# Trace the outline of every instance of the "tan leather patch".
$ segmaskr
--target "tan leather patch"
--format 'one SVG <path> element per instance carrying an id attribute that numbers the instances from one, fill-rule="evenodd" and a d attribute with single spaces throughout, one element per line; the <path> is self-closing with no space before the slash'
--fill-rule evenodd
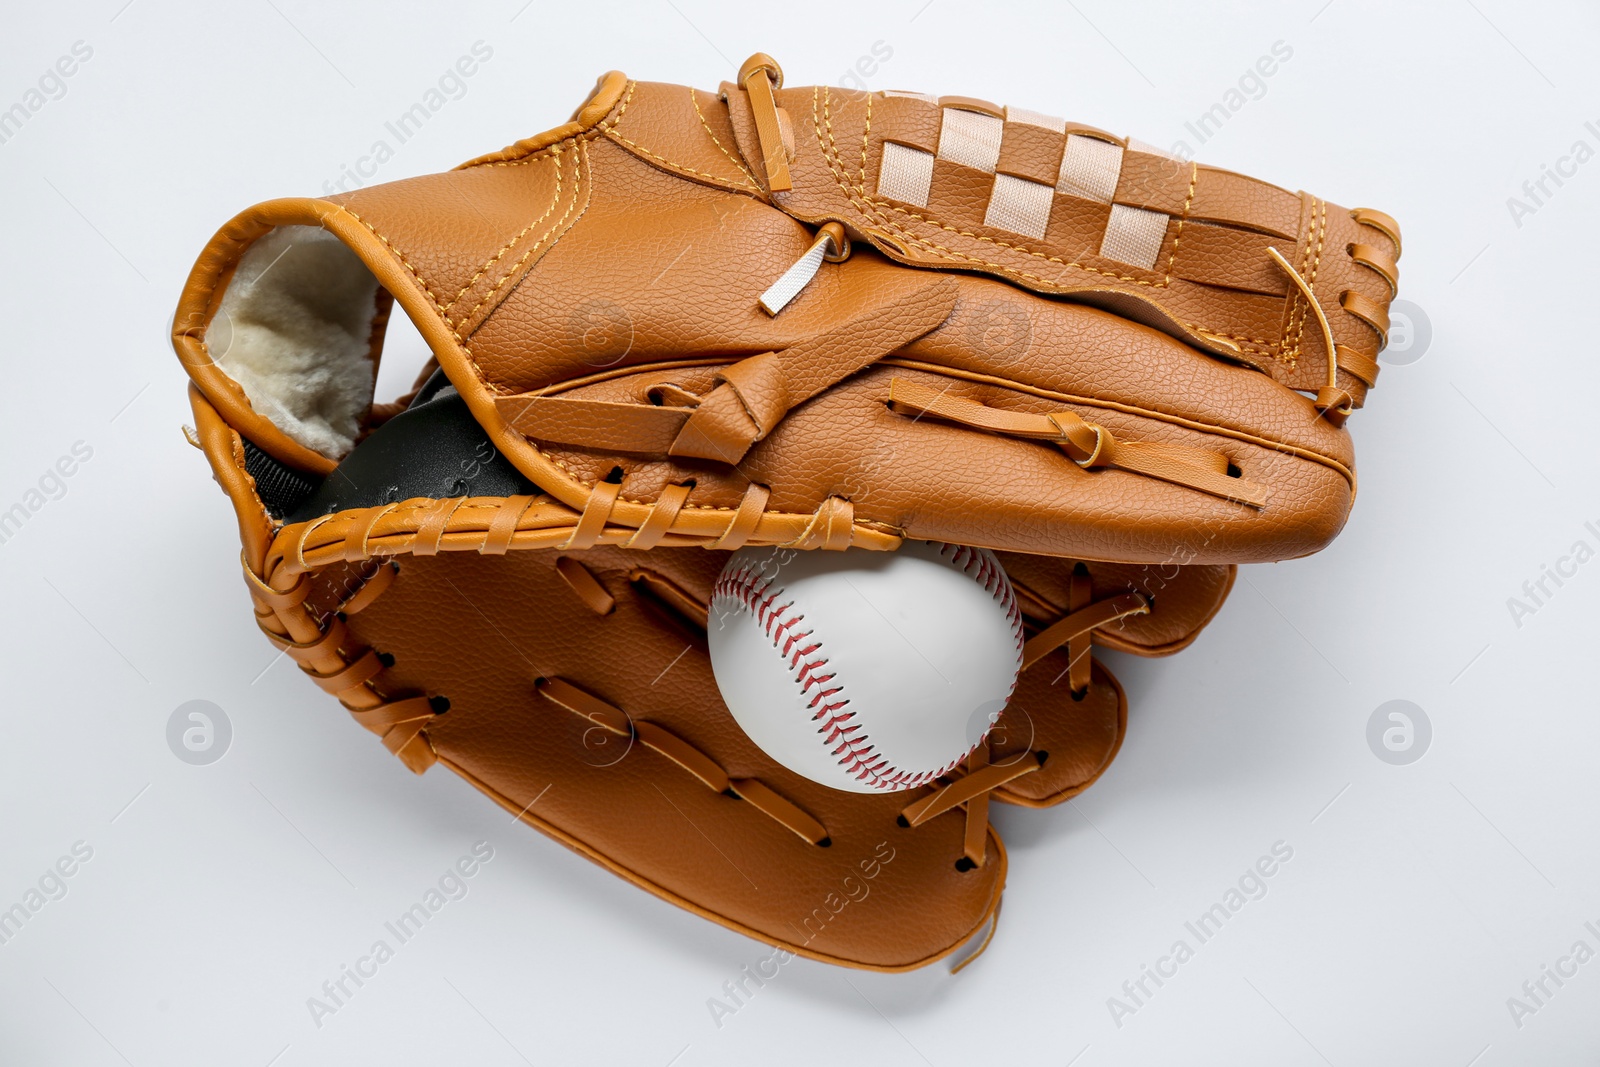
<path id="1" fill-rule="evenodd" d="M 1015 122 L 1006 122 L 996 171 L 1052 186 L 1055 186 L 1059 173 L 1066 136 L 1043 127 Z"/>
<path id="2" fill-rule="evenodd" d="M 1183 216 L 1188 205 L 1194 169 L 1193 165 L 1168 157 L 1130 150 L 1123 153 L 1122 167 L 1114 197 L 1115 202 L 1179 217 Z"/>
<path id="3" fill-rule="evenodd" d="M 1263 230 L 1292 240 L 1300 233 L 1302 203 L 1300 196 L 1264 182 L 1241 175 L 1202 166 L 1199 170 L 1194 197 L 1190 207 L 1190 218 L 1230 223 L 1251 229 Z"/>
<path id="4" fill-rule="evenodd" d="M 606 127 L 606 136 L 652 164 L 692 180 L 742 192 L 757 193 L 761 187 L 738 151 L 727 109 L 713 94 L 661 83 L 632 83 L 614 122 Z"/>
<path id="5" fill-rule="evenodd" d="M 1272 237 L 1230 227 L 1191 221 L 1182 229 L 1172 267 L 1174 276 L 1205 284 L 1280 296 L 1287 293 L 1289 283 L 1268 257 L 1266 249 L 1275 242 Z"/>
<path id="6" fill-rule="evenodd" d="M 873 108 L 877 140 L 890 140 L 932 152 L 937 150 L 941 121 L 941 108 L 924 100 L 908 97 L 889 96 L 873 99 Z"/>
<path id="7" fill-rule="evenodd" d="M 933 218 L 965 228 L 981 225 L 985 217 L 994 179 L 994 175 L 943 159 L 935 159 L 927 206 L 928 212 Z"/>

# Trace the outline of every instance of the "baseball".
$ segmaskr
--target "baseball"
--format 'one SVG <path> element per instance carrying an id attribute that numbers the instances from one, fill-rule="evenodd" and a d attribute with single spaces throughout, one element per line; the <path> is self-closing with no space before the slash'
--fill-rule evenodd
<path id="1" fill-rule="evenodd" d="M 717 685 L 736 722 L 767 755 L 799 775 L 838 789 L 866 793 L 913 789 L 949 772 L 983 740 L 1012 693 L 1021 667 L 1024 624 L 1009 580 L 994 554 L 984 549 L 909 540 L 898 551 L 883 553 L 745 549 L 734 553 L 718 579 L 710 605 L 709 650 Z"/>

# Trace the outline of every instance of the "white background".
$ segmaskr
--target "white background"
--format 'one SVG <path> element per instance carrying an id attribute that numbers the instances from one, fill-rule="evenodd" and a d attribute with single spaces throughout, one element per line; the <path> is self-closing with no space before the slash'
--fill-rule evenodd
<path id="1" fill-rule="evenodd" d="M 1506 603 L 1581 539 L 1600 549 L 1594 327 L 1600 161 L 1589 161 L 1518 221 L 1506 203 L 1581 140 L 1600 150 L 1593 5 L 1476 0 L 1415 6 L 1350 0 L 1209 4 L 732 3 L 462 4 L 107 1 L 8 8 L 0 41 L 0 108 L 11 106 L 78 40 L 94 53 L 0 150 L 1 511 L 81 440 L 94 454 L 0 549 L 5 674 L 0 700 L 0 909 L 17 901 L 77 841 L 94 855 L 0 952 L 0 1064 L 110 1065 L 891 1063 L 896 1064 L 1594 1064 L 1600 1057 L 1600 960 L 1591 961 L 1518 1027 L 1506 1002 L 1600 922 L 1600 732 L 1595 681 L 1600 562 L 1588 563 L 1517 625 Z M 876 976 L 798 960 L 718 1028 L 706 1003 L 764 948 L 655 900 L 517 824 L 448 772 L 415 778 L 259 637 L 242 593 L 232 513 L 183 437 L 185 380 L 164 336 L 182 279 L 214 228 L 261 198 L 317 194 L 481 39 L 494 55 L 374 180 L 431 172 L 564 121 L 603 70 L 715 88 L 753 50 L 773 52 L 792 84 L 835 83 L 877 44 L 893 53 L 866 83 L 1011 102 L 1167 145 L 1186 140 L 1201 160 L 1395 215 L 1405 227 L 1402 292 L 1431 321 L 1351 422 L 1361 458 L 1361 495 L 1344 535 L 1314 559 L 1244 569 L 1230 604 L 1192 650 L 1164 662 L 1108 656 L 1133 702 L 1128 741 L 1107 777 L 1071 806 L 995 813 L 1013 860 L 1006 907 L 992 948 L 966 972 Z M 494 861 L 336 1015 L 314 1026 L 305 1002 L 478 839 L 493 843 Z M 1295 852 L 1256 900 L 1119 1027 L 1107 1003 L 1278 840 Z M 168 750 L 165 724 L 177 705 L 198 697 L 225 708 L 234 737 L 219 763 L 190 767 Z M 1367 744 L 1368 717 L 1391 699 L 1415 701 L 1433 724 L 1431 748 L 1407 767 L 1382 763 Z M 1203 147 L 1185 130 L 1281 40 L 1293 54 Z"/>

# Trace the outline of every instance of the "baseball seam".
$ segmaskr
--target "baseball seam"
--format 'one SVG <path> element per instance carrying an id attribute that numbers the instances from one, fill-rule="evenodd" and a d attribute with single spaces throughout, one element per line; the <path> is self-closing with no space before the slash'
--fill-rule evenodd
<path id="1" fill-rule="evenodd" d="M 749 612 L 772 643 L 800 691 L 825 746 L 843 770 L 857 780 L 884 791 L 910 790 L 944 776 L 966 758 L 966 753 L 937 770 L 914 772 L 899 769 L 878 751 L 863 723 L 856 720 L 842 679 L 832 669 L 814 628 L 804 629 L 805 614 L 795 610 L 794 600 L 784 600 L 786 587 L 775 586 L 776 576 L 764 573 L 761 564 L 749 560 L 737 569 L 720 576 L 713 590 L 712 607 L 726 600 Z M 1016 597 L 992 553 L 968 547 L 940 544 L 938 554 L 989 593 L 1005 610 L 1020 660 L 1024 638 L 1023 619 Z M 1007 701 L 1016 686 L 1014 680 Z"/>

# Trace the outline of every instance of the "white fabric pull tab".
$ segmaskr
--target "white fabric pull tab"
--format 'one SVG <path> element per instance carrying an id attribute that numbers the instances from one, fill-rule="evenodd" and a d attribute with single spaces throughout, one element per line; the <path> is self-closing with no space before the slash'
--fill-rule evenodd
<path id="1" fill-rule="evenodd" d="M 815 276 L 824 260 L 839 262 L 849 256 L 850 246 L 842 227 L 837 223 L 827 223 L 819 230 L 817 238 L 804 255 L 791 266 L 759 299 L 762 308 L 770 315 L 775 316 L 803 290 Z"/>

